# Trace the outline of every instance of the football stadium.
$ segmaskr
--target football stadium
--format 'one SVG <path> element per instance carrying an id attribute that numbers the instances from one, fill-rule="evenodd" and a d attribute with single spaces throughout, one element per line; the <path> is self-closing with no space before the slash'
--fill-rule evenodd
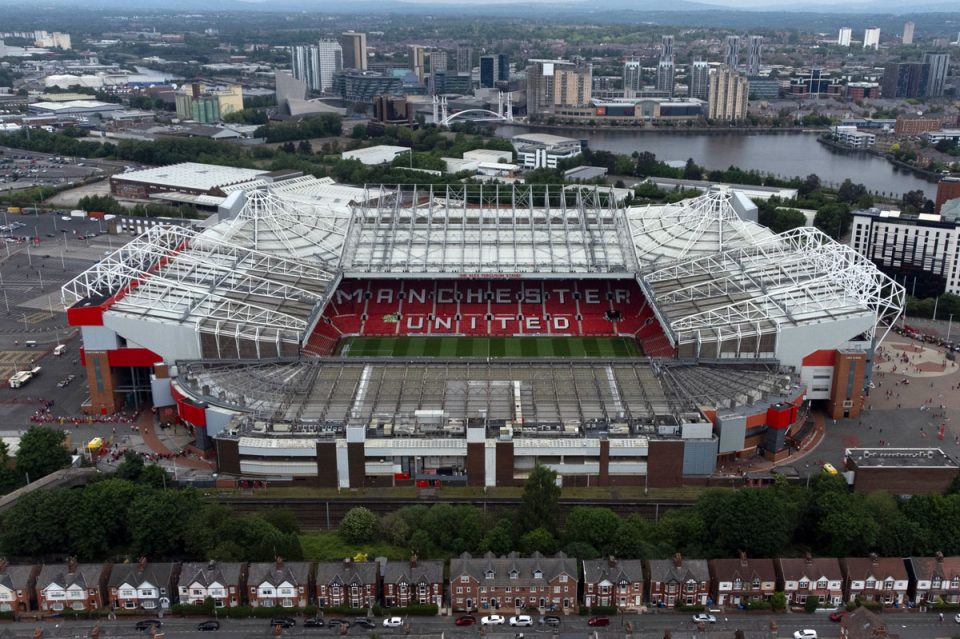
<path id="1" fill-rule="evenodd" d="M 276 182 L 258 179 L 224 187 L 218 212 L 198 229 L 154 226 L 62 287 L 70 324 L 80 328 L 92 413 L 107 414 L 127 406 L 152 407 L 165 422 L 179 420 L 193 429 L 197 447 L 216 460 L 220 475 L 341 488 L 412 485 L 519 486 L 537 463 L 555 468 L 565 485 L 672 487 L 705 481 L 725 460 L 759 453 L 774 461 L 789 456 L 809 433 L 811 408 L 837 418 L 858 416 L 870 380 L 873 352 L 903 309 L 905 291 L 859 254 L 810 227 L 777 234 L 757 223 L 757 207 L 740 192 L 721 187 L 672 205 L 629 206 L 604 187 L 471 185 L 444 187 L 350 187 L 308 176 Z"/>

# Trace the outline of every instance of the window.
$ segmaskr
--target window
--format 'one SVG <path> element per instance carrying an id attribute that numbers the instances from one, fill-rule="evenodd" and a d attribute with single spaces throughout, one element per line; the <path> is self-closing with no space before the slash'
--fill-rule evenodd
<path id="1" fill-rule="evenodd" d="M 469 581 L 469 576 L 464 575 L 460 577 L 460 582 L 463 583 L 468 583 Z"/>
<path id="2" fill-rule="evenodd" d="M 493 579 L 495 574 L 493 570 L 487 570 L 485 574 L 486 579 Z"/>
<path id="3" fill-rule="evenodd" d="M 537 579 L 542 579 L 543 577 L 542 571 L 538 569 L 539 570 L 534 571 L 534 578 Z"/>
<path id="4" fill-rule="evenodd" d="M 560 592 L 560 586 L 555 586 L 554 588 L 554 592 L 555 594 L 559 594 Z"/>
<path id="5" fill-rule="evenodd" d="M 820 589 L 825 589 L 828 587 L 828 583 L 826 579 L 822 579 L 817 582 L 817 588 Z"/>
<path id="6" fill-rule="evenodd" d="M 456 589 L 456 594 L 463 594 L 463 588 L 458 586 Z"/>
<path id="7" fill-rule="evenodd" d="M 804 579 L 800 581 L 798 586 L 800 590 L 808 590 L 809 588 L 809 582 L 805 579 Z"/>
<path id="8" fill-rule="evenodd" d="M 512 580 L 516 580 L 518 577 L 518 571 L 514 570 L 511 570 L 509 574 L 509 578 Z"/>
<path id="9" fill-rule="evenodd" d="M 568 576 L 566 575 L 560 575 L 559 581 L 561 582 L 559 583 L 567 583 L 568 579 Z"/>

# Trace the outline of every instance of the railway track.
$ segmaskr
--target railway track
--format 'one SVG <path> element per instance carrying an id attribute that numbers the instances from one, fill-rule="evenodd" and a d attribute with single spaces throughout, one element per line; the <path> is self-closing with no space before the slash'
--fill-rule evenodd
<path id="1" fill-rule="evenodd" d="M 471 505 L 492 511 L 518 507 L 522 501 L 518 498 L 475 498 L 431 499 L 351 497 L 347 498 L 263 498 L 235 496 L 218 496 L 218 502 L 241 514 L 258 512 L 271 507 L 286 507 L 292 510 L 304 530 L 320 530 L 336 528 L 344 516 L 351 508 L 362 506 L 381 516 L 406 506 L 421 505 L 428 506 L 439 503 L 455 505 Z M 668 511 L 692 506 L 695 502 L 688 500 L 628 501 L 608 499 L 604 500 L 586 499 L 560 499 L 560 523 L 571 509 L 578 506 L 607 507 L 622 516 L 636 514 L 655 522 Z"/>

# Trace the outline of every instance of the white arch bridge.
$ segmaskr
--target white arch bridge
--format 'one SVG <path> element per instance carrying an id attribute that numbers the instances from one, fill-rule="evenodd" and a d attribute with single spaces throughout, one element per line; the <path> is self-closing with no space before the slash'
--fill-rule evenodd
<path id="1" fill-rule="evenodd" d="M 441 126 L 448 126 L 457 121 L 470 121 L 475 122 L 490 121 L 513 122 L 512 94 L 500 92 L 498 96 L 497 111 L 483 108 L 466 109 L 452 114 L 448 114 L 447 97 L 433 95 L 433 121 Z"/>

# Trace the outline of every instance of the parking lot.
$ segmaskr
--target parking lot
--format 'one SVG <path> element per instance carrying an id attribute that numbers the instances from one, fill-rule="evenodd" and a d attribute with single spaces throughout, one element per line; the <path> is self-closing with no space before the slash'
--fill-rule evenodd
<path id="1" fill-rule="evenodd" d="M 29 152 L 16 149 L 3 149 L 3 153 L 0 157 L 0 192 L 16 190 L 37 186 L 47 186 L 56 187 L 71 184 L 102 173 L 104 169 L 82 158 L 70 158 Z"/>

